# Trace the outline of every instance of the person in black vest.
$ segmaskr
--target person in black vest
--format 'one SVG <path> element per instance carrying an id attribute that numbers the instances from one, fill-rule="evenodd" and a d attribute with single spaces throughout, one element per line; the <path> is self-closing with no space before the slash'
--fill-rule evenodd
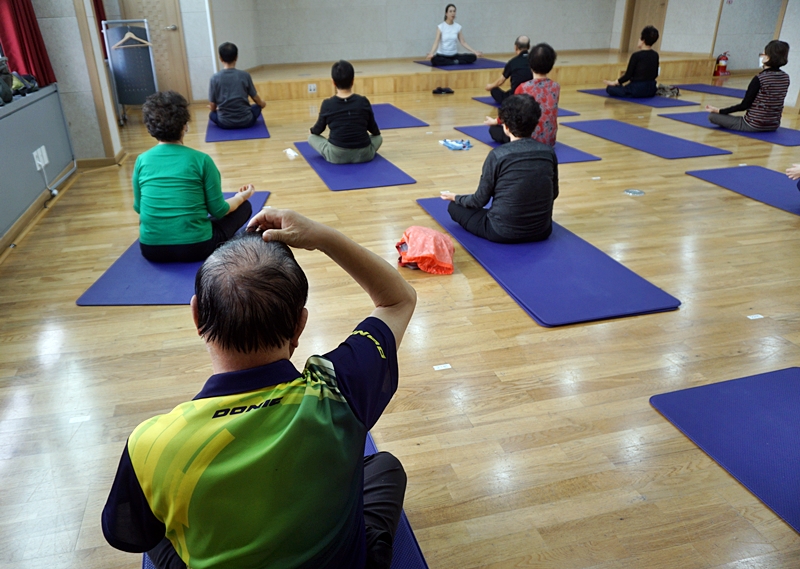
<path id="1" fill-rule="evenodd" d="M 515 41 L 515 56 L 508 61 L 500 77 L 494 82 L 487 85 L 485 89 L 490 92 L 494 100 L 499 104 L 514 93 L 519 85 L 533 79 L 528 59 L 528 52 L 530 48 L 530 39 L 526 36 L 519 36 Z M 507 91 L 500 88 L 509 77 L 511 80 L 511 89 Z"/>
<path id="2" fill-rule="evenodd" d="M 709 113 L 709 121 L 723 128 L 740 131 L 751 132 L 775 131 L 779 128 L 785 99 L 790 81 L 789 76 L 779 68 L 788 63 L 789 44 L 779 40 L 773 40 L 766 45 L 759 62 L 764 69 L 752 79 L 741 103 L 722 109 L 707 105 L 706 109 Z M 734 116 L 730 114 L 739 111 L 746 111 L 744 116 Z"/>
<path id="3" fill-rule="evenodd" d="M 646 98 L 655 96 L 657 88 L 656 79 L 659 73 L 659 54 L 651 48 L 659 38 L 659 31 L 654 26 L 646 26 L 642 32 L 637 46 L 639 50 L 631 55 L 626 72 L 615 81 L 604 80 L 606 86 L 606 92 L 613 97 Z"/>

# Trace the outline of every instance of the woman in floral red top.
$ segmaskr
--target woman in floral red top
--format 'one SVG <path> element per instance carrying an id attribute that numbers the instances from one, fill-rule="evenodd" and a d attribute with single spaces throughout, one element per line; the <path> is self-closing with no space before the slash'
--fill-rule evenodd
<path id="1" fill-rule="evenodd" d="M 556 142 L 558 105 L 560 94 L 560 85 L 546 76 L 552 70 L 557 56 L 555 51 L 548 43 L 540 43 L 532 48 L 529 53 L 530 66 L 533 73 L 533 80 L 523 83 L 517 87 L 515 94 L 529 94 L 540 104 L 542 115 L 532 136 L 533 139 L 553 147 Z M 504 144 L 510 140 L 504 133 L 499 119 L 487 117 L 483 124 L 489 125 L 492 139 Z"/>

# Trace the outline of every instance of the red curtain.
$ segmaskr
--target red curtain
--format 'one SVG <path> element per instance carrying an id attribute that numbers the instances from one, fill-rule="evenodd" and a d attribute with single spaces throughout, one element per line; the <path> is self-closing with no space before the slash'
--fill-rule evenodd
<path id="1" fill-rule="evenodd" d="M 0 0 L 0 41 L 4 54 L 9 60 L 10 69 L 21 74 L 31 74 L 36 78 L 40 86 L 48 85 L 56 81 L 56 77 L 51 65 L 32 5 L 30 0 Z"/>
<path id="2" fill-rule="evenodd" d="M 104 56 L 104 58 L 108 58 L 106 51 L 106 47 L 102 30 L 102 21 L 107 20 L 106 16 L 103 1 L 101 0 L 93 0 L 94 11 L 98 29 L 101 46 Z"/>

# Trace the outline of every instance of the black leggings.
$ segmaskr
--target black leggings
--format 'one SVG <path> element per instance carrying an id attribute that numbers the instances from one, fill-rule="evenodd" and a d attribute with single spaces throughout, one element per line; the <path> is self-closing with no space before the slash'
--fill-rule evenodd
<path id="1" fill-rule="evenodd" d="M 367 562 L 366 569 L 389 569 L 392 561 L 394 536 L 400 520 L 407 479 L 404 469 L 397 458 L 385 451 L 364 458 L 364 491 L 363 495 L 364 507 L 363 511 L 366 533 Z M 178 555 L 170 541 L 165 537 L 155 548 L 147 552 L 156 569 L 186 569 L 186 566 Z"/>
<path id="2" fill-rule="evenodd" d="M 464 207 L 452 201 L 448 206 L 448 212 L 453 220 L 455 221 L 470 233 L 493 242 L 500 243 L 516 243 L 541 241 L 547 239 L 552 231 L 552 225 L 543 233 L 531 237 L 509 238 L 500 235 L 494 230 L 488 217 L 489 210 L 484 208 L 474 209 Z"/>
<path id="3" fill-rule="evenodd" d="M 511 138 L 506 135 L 502 125 L 489 125 L 489 132 L 492 139 L 496 142 L 503 144 L 510 142 Z"/>
<path id="4" fill-rule="evenodd" d="M 140 249 L 143 256 L 150 261 L 163 263 L 180 262 L 192 262 L 203 261 L 221 244 L 231 239 L 237 231 L 241 227 L 250 219 L 252 212 L 252 206 L 249 201 L 245 201 L 234 211 L 220 219 L 212 219 L 212 237 L 206 241 L 191 244 L 169 245 L 146 245 L 140 242 Z"/>
<path id="5" fill-rule="evenodd" d="M 441 55 L 441 54 L 436 53 L 431 60 L 431 64 L 436 67 L 461 64 L 471 64 L 475 62 L 478 57 L 472 53 L 459 53 L 452 56 Z"/>

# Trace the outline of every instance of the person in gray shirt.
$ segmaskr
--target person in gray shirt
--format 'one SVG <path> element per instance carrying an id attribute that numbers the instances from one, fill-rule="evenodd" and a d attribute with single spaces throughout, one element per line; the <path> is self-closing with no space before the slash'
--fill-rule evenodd
<path id="1" fill-rule="evenodd" d="M 250 74 L 235 67 L 238 56 L 238 49 L 236 45 L 228 41 L 219 46 L 219 55 L 223 69 L 216 73 L 211 78 L 209 88 L 209 107 L 211 111 L 208 118 L 221 128 L 229 129 L 248 128 L 256 122 L 266 104 L 258 95 Z M 250 106 L 248 97 L 253 99 L 256 104 Z"/>
<path id="2" fill-rule="evenodd" d="M 494 242 L 503 243 L 533 242 L 547 239 L 552 231 L 552 219 L 553 203 L 559 194 L 558 183 L 557 158 L 552 147 L 530 138 L 541 116 L 540 106 L 530 94 L 511 95 L 503 102 L 499 112 L 506 135 L 510 137 L 510 142 L 492 150 L 485 160 L 479 185 L 475 193 L 468 195 L 457 195 L 451 192 L 441 192 L 441 198 L 452 202 L 447 206 L 451 218 L 471 233 Z M 491 199 L 492 203 L 489 209 L 484 208 Z"/>

